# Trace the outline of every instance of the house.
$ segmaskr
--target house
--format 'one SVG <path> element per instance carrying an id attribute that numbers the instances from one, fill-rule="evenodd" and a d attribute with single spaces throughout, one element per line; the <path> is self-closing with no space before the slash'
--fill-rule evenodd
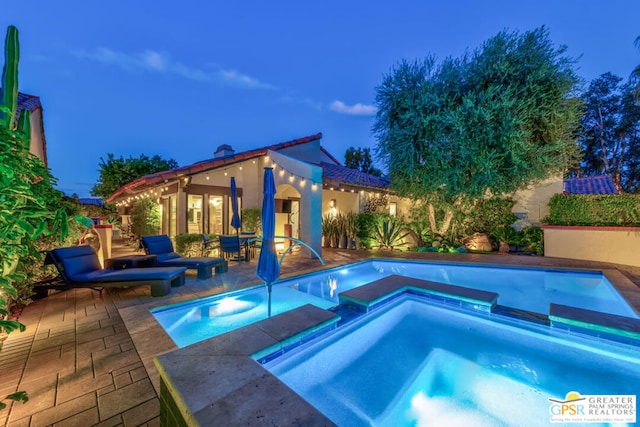
<path id="1" fill-rule="evenodd" d="M 148 198 L 158 201 L 161 211 L 161 232 L 172 237 L 182 233 L 203 233 L 230 234 L 235 231 L 231 226 L 230 178 L 234 177 L 237 184 L 239 209 L 262 208 L 263 171 L 265 167 L 273 167 L 276 184 L 276 234 L 302 239 L 320 254 L 322 241 L 321 223 L 323 216 L 346 212 L 363 212 L 368 205 L 374 205 L 390 214 L 410 218 L 411 199 L 398 197 L 389 190 L 389 180 L 345 167 L 321 146 L 322 133 L 313 135 L 237 153 L 227 143 L 218 147 L 213 158 L 171 170 L 150 174 L 123 186 L 106 199 L 106 203 L 115 203 L 123 217 L 123 222 L 128 222 L 129 209 L 136 200 Z M 520 218 L 518 226 L 539 225 L 541 219 L 548 214 L 548 201 L 553 194 L 562 192 L 562 177 L 555 177 L 514 193 L 514 198 L 517 202 L 513 212 Z"/>
<path id="2" fill-rule="evenodd" d="M 391 213 L 399 214 L 407 210 L 409 201 L 400 199 L 390 194 L 388 180 L 346 168 L 321 146 L 322 133 L 313 135 L 237 153 L 227 144 L 218 147 L 213 158 L 171 170 L 147 175 L 120 188 L 107 198 L 106 203 L 115 203 L 121 213 L 126 215 L 133 202 L 142 198 L 150 198 L 157 201 L 161 209 L 161 233 L 171 236 L 182 233 L 205 233 L 230 234 L 235 230 L 231 227 L 230 178 L 235 177 L 238 193 L 239 209 L 262 208 L 263 172 L 265 167 L 273 168 L 277 189 L 276 198 L 276 234 L 302 239 L 320 254 L 322 244 L 321 221 L 323 215 L 353 211 L 358 212 L 371 198 L 379 198 Z"/>
<path id="3" fill-rule="evenodd" d="M 39 158 L 48 166 L 46 147 L 46 141 L 44 133 L 43 116 L 43 110 L 42 105 L 38 96 L 31 95 L 19 92 L 17 102 L 16 117 L 15 119 L 17 123 L 21 115 L 26 111 L 30 112 L 31 137 L 30 146 L 30 152 L 37 156 Z"/>

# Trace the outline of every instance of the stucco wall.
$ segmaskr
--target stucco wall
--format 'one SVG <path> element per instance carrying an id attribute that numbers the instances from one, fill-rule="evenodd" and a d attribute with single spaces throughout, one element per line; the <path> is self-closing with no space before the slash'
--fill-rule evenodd
<path id="1" fill-rule="evenodd" d="M 518 229 L 531 225 L 539 226 L 542 219 L 549 214 L 548 202 L 553 195 L 563 191 L 563 181 L 562 176 L 556 176 L 516 192 L 512 197 L 517 202 L 512 211 L 520 218 L 516 225 Z"/>
<path id="2" fill-rule="evenodd" d="M 635 266 L 640 266 L 640 256 L 638 256 L 638 247 L 640 247 L 640 228 L 632 227 L 581 227 L 559 226 L 543 226 L 544 234 L 544 256 L 586 260 L 606 262 Z"/>
<path id="3" fill-rule="evenodd" d="M 335 199 L 336 201 L 336 212 L 340 213 L 354 212 L 358 213 L 359 211 L 358 193 L 327 190 L 323 190 L 322 195 L 322 215 L 324 216 L 331 213 L 330 200 Z"/>
<path id="4" fill-rule="evenodd" d="M 45 142 L 43 141 L 42 110 L 38 108 L 30 114 L 30 119 L 31 131 L 30 152 L 35 155 L 39 158 L 47 165 L 47 161 L 45 147 Z"/>

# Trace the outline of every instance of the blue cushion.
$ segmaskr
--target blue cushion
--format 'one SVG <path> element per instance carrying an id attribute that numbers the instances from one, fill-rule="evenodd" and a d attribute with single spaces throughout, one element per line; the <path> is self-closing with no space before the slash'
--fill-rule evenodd
<path id="1" fill-rule="evenodd" d="M 158 236 L 142 236 L 142 243 L 148 254 L 153 254 L 157 255 L 170 253 L 174 252 L 173 245 L 168 235 L 160 235 Z"/>
<path id="2" fill-rule="evenodd" d="M 211 266 L 224 262 L 224 258 L 203 257 L 193 258 L 183 257 L 178 258 L 166 259 L 162 261 L 158 260 L 158 264 L 164 266 L 173 266 L 190 267 L 194 268 L 200 265 Z"/>
<path id="3" fill-rule="evenodd" d="M 185 272 L 186 268 L 157 267 L 151 268 L 139 268 L 112 270 L 103 270 L 100 265 L 97 255 L 94 249 L 87 245 L 81 246 L 54 249 L 50 253 L 57 266 L 61 268 L 61 272 L 70 282 L 88 283 L 161 280 L 173 278 Z"/>
<path id="4" fill-rule="evenodd" d="M 102 269 L 96 253 L 94 249 L 87 245 L 81 246 L 54 249 L 52 252 L 55 259 L 62 267 L 65 273 L 68 277 L 72 277 L 81 274 Z"/>
<path id="5" fill-rule="evenodd" d="M 180 258 L 180 255 L 178 253 L 174 252 L 170 252 L 168 253 L 163 253 L 157 254 L 157 261 L 160 262 L 172 259 L 179 258 Z"/>
<path id="6" fill-rule="evenodd" d="M 104 282 L 140 281 L 169 279 L 177 276 L 186 271 L 186 268 L 160 267 L 153 267 L 151 268 L 139 268 L 112 270 L 104 270 L 89 272 L 82 274 L 78 274 L 72 277 L 72 280 L 79 282 L 99 283 Z"/>

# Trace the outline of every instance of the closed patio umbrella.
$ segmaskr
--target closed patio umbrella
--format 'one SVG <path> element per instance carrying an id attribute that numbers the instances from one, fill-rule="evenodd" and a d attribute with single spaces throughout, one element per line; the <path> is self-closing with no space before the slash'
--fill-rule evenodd
<path id="1" fill-rule="evenodd" d="M 272 168 L 265 168 L 264 173 L 264 188 L 263 193 L 262 216 L 261 216 L 263 235 L 256 273 L 259 278 L 265 281 L 267 286 L 268 298 L 268 316 L 271 317 L 271 301 L 272 283 L 279 277 L 279 267 L 275 245 L 275 196 L 276 190 Z"/>
<path id="2" fill-rule="evenodd" d="M 232 212 L 231 226 L 235 228 L 238 241 L 238 248 L 240 248 L 239 231 L 241 227 L 241 221 L 238 210 L 237 191 L 236 183 L 234 177 L 231 177 L 230 182 L 230 196 L 231 200 Z M 240 261 L 240 250 L 238 253 L 238 261 Z"/>

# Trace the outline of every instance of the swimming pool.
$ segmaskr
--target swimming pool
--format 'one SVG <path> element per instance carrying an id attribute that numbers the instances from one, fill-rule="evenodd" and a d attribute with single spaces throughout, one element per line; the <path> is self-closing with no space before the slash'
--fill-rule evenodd
<path id="1" fill-rule="evenodd" d="M 339 426 L 402 425 L 469 426 L 525 426 L 548 425 L 553 411 L 551 399 L 563 401 L 570 390 L 586 395 L 636 395 L 640 381 L 640 360 L 637 349 L 557 333 L 550 328 L 510 319 L 499 321 L 429 304 L 416 297 L 407 296 L 369 315 L 268 362 L 264 366 Z M 633 424 L 621 423 L 595 423 L 588 426 L 625 426 Z"/>
<path id="2" fill-rule="evenodd" d="M 272 302 L 272 314 L 278 314 L 306 304 L 313 304 L 321 308 L 327 309 L 339 304 L 339 293 L 394 274 L 499 293 L 498 304 L 537 313 L 548 314 L 550 302 L 635 318 L 639 317 L 602 274 L 597 272 L 512 268 L 489 266 L 382 260 L 371 260 L 276 282 L 273 287 Z M 210 297 L 152 310 L 153 315 L 180 348 L 257 321 L 267 317 L 267 295 L 264 285 L 236 293 Z"/>

